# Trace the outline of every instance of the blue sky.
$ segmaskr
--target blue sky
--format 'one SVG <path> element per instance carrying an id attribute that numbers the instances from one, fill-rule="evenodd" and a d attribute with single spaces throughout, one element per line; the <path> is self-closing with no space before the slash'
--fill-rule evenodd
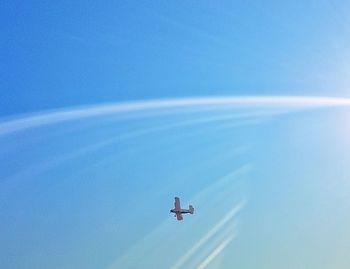
<path id="1" fill-rule="evenodd" d="M 0 56 L 1 84 L 0 115 L 4 116 L 32 111 L 85 104 L 180 96 L 274 94 L 284 95 L 289 94 L 348 96 L 349 58 L 348 44 L 350 39 L 349 18 L 350 4 L 346 1 L 251 1 L 165 1 L 80 1 L 76 2 L 64 1 L 45 3 L 38 1 L 2 1 L 0 11 L 1 49 Z"/>
<path id="2" fill-rule="evenodd" d="M 350 207 L 350 146 L 349 109 L 337 105 L 349 105 L 350 42 L 350 3 L 346 1 L 320 1 L 59 1 L 48 3 L 37 1 L 1 1 L 0 9 L 0 268 L 141 268 L 237 268 L 288 268 L 349 269 Z M 169 212 L 175 196 L 180 196 L 184 206 L 193 203 L 195 214 L 178 223 Z M 336 96 L 340 99 L 319 98 L 315 96 Z"/>

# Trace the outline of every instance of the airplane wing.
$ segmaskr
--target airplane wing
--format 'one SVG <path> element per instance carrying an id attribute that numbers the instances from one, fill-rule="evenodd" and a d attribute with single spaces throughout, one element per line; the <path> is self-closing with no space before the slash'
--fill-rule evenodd
<path id="1" fill-rule="evenodd" d="M 183 220 L 183 217 L 181 213 L 176 213 L 176 216 L 177 220 Z"/>
<path id="2" fill-rule="evenodd" d="M 180 209 L 181 211 L 180 200 L 178 197 L 175 197 L 175 204 L 174 202 L 175 210 L 179 211 Z"/>

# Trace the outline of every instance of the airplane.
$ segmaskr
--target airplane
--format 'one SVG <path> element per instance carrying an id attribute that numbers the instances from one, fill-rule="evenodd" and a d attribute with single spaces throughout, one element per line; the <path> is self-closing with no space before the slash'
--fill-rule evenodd
<path id="1" fill-rule="evenodd" d="M 178 221 L 183 220 L 183 218 L 182 214 L 186 214 L 188 213 L 192 214 L 194 213 L 194 209 L 192 205 L 189 205 L 189 209 L 181 209 L 180 203 L 180 199 L 177 197 L 175 197 L 175 201 L 174 206 L 175 204 L 175 208 L 170 210 L 171 213 L 175 213 L 174 217 L 176 217 Z"/>

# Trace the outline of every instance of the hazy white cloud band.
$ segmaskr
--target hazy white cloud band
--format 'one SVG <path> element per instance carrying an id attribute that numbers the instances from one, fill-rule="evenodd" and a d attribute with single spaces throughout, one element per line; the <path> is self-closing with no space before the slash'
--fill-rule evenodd
<path id="1" fill-rule="evenodd" d="M 235 236 L 233 235 L 231 236 L 230 236 L 226 239 L 216 248 L 206 257 L 206 259 L 197 266 L 196 269 L 203 269 L 209 265 L 212 261 L 215 258 L 224 250 L 229 243 L 233 240 Z"/>
<path id="2" fill-rule="evenodd" d="M 55 111 L 39 113 L 34 115 L 20 117 L 12 120 L 3 121 L 0 125 L 0 135 L 7 134 L 29 128 L 66 121 L 97 116 L 137 111 L 178 108 L 203 107 L 207 106 L 220 107 L 224 106 L 229 107 L 248 107 L 253 106 L 295 108 L 323 107 L 332 106 L 350 106 L 350 98 L 318 97 L 296 96 L 263 96 L 237 97 L 227 96 L 225 97 L 206 97 L 174 99 L 162 99 L 143 101 L 139 101 L 119 103 L 64 109 Z"/>
<path id="3" fill-rule="evenodd" d="M 173 267 L 170 268 L 175 269 L 177 269 L 182 267 L 184 263 L 192 257 L 198 250 L 201 247 L 217 233 L 230 221 L 236 216 L 243 206 L 245 202 L 241 202 L 240 204 L 232 208 L 215 226 L 210 230 L 198 241 L 181 257 Z"/>

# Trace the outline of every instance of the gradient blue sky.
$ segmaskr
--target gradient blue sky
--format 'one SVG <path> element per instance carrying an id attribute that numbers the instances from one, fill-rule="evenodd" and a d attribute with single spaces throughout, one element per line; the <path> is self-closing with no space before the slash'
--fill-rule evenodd
<path id="1" fill-rule="evenodd" d="M 69 1 L 44 2 L 36 1 L 1 1 L 0 9 L 0 268 L 92 268 L 110 269 L 119 268 L 187 268 L 334 269 L 348 269 L 350 265 L 349 249 L 350 235 L 350 169 L 350 114 L 348 108 L 333 107 L 318 109 L 301 111 L 305 100 L 301 97 L 297 105 L 289 106 L 284 102 L 258 104 L 251 100 L 244 104 L 168 107 L 130 110 L 91 116 L 90 111 L 106 108 L 98 104 L 138 100 L 196 96 L 259 96 L 274 95 L 349 96 L 350 52 L 350 3 L 346 1 Z M 196 209 L 194 216 L 186 216 L 184 222 L 177 222 L 169 212 L 175 195 L 180 196 L 185 207 L 190 201 Z M 38 118 L 25 117 L 7 123 L 16 115 L 37 112 Z M 65 108 L 60 115 L 37 111 Z M 73 108 L 81 105 L 93 105 L 80 114 Z"/>
<path id="2" fill-rule="evenodd" d="M 249 94 L 270 95 L 296 94 L 348 96 L 349 75 L 350 5 L 348 1 L 320 1 L 112 1 L 61 1 L 57 2 L 27 1 L 3 1 L 0 5 L 0 87 L 1 91 L 0 106 L 0 115 L 4 116 L 12 114 L 60 107 L 116 101 L 180 96 Z"/>

